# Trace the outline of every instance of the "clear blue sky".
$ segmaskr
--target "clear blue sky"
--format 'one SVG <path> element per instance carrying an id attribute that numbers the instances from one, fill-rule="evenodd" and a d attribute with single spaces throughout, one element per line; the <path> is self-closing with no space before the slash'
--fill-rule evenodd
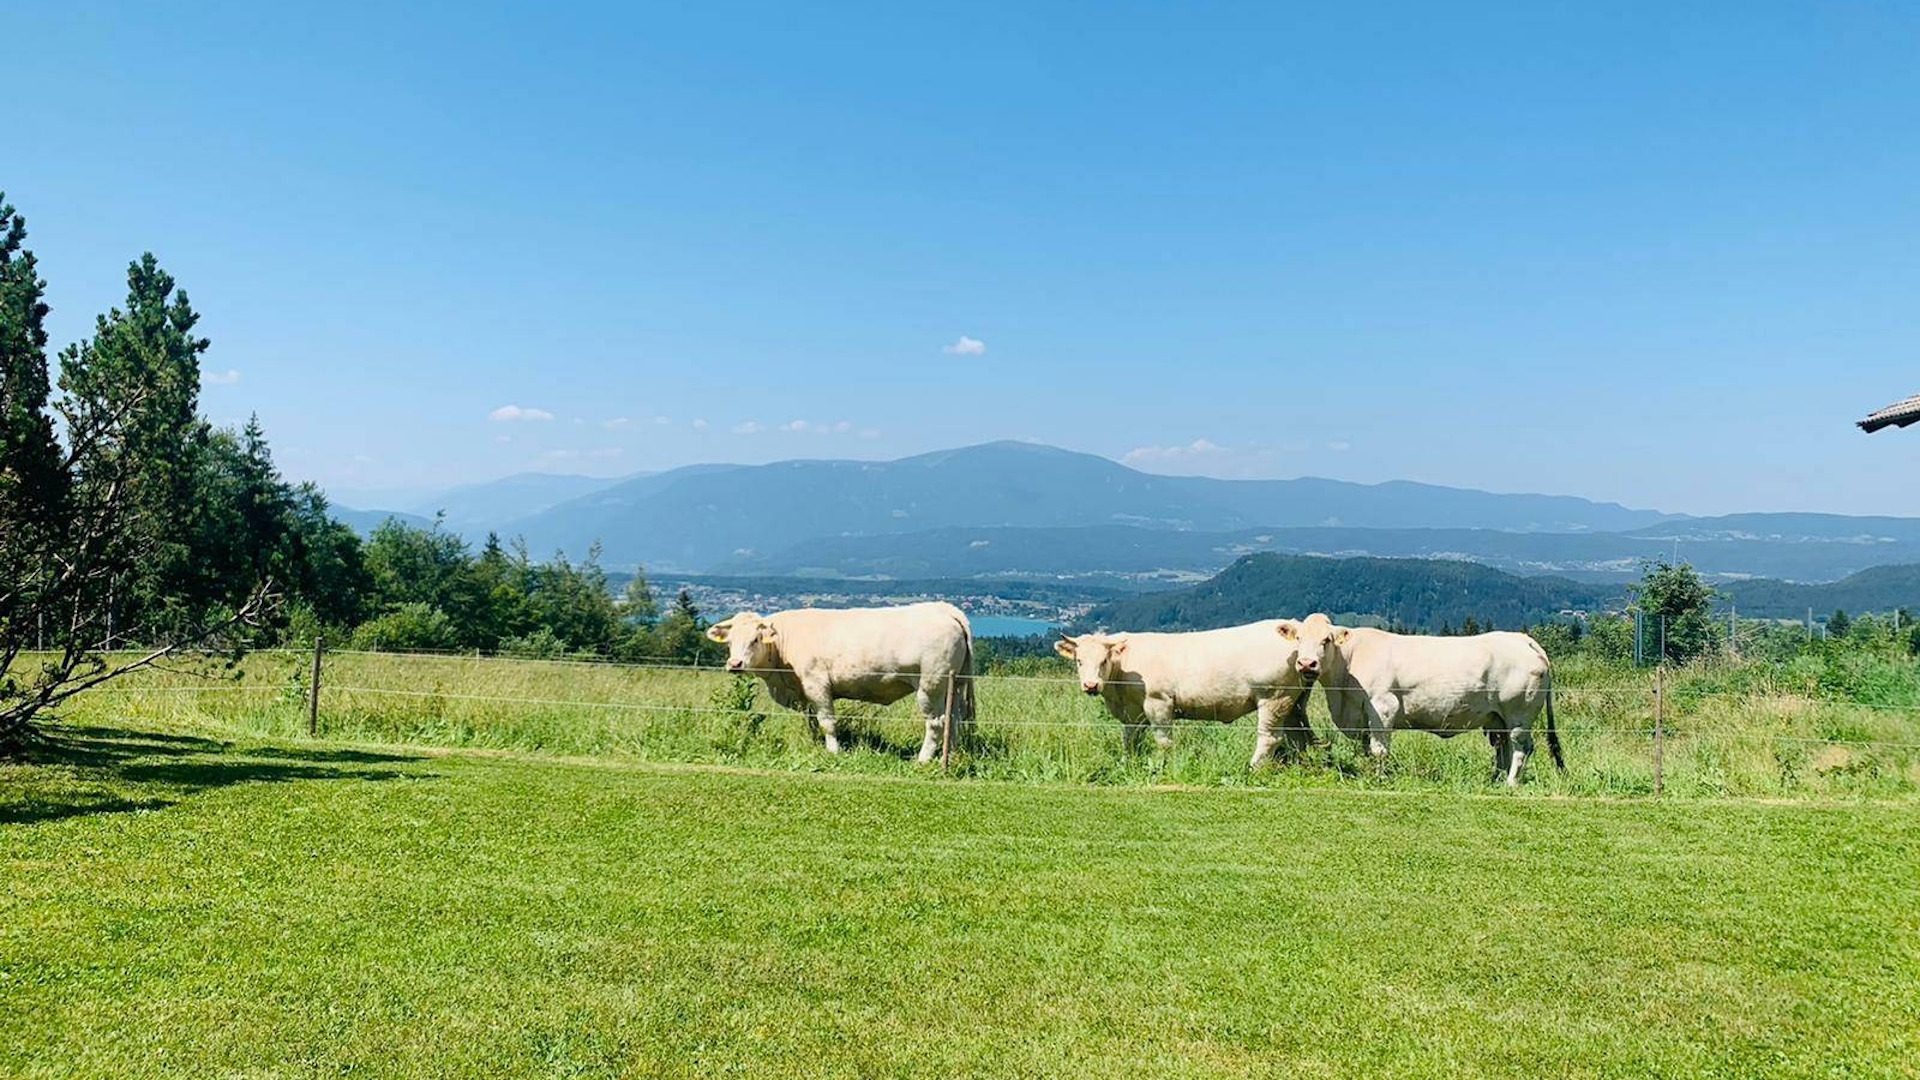
<path id="1" fill-rule="evenodd" d="M 2 188 L 29 217 L 63 344 L 122 293 L 125 262 L 150 248 L 188 289 L 214 342 L 204 403 L 217 420 L 259 411 L 286 471 L 344 494 L 468 481 L 529 469 L 614 474 L 704 460 L 890 456 L 996 438 L 1033 438 L 1169 471 L 1423 481 L 1576 494 L 1686 512 L 1793 509 L 1920 514 L 1920 430 L 1860 436 L 1850 421 L 1920 387 L 1920 7 L 1836 3 L 1284 5 L 871 4 L 528 5 L 506 12 L 437 5 L 93 4 L 10 5 Z"/>

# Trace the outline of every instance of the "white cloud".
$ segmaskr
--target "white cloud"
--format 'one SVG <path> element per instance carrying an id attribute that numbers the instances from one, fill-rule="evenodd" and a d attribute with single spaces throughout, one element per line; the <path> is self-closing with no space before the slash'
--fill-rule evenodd
<path id="1" fill-rule="evenodd" d="M 616 417 L 601 422 L 601 427 L 607 430 L 612 431 L 621 430 L 630 427 L 633 421 L 627 417 Z"/>
<path id="2" fill-rule="evenodd" d="M 602 460 L 618 457 L 625 453 L 622 447 L 599 447 L 588 449 L 558 449 L 543 451 L 538 458 L 544 462 L 558 462 L 584 460 Z"/>
<path id="3" fill-rule="evenodd" d="M 651 417 L 651 421 L 654 425 L 661 426 L 666 426 L 672 424 L 672 418 L 664 415 L 656 415 Z"/>
<path id="4" fill-rule="evenodd" d="M 501 434 L 494 436 L 493 441 L 497 444 L 506 444 L 512 442 L 512 436 L 508 434 Z"/>
<path id="5" fill-rule="evenodd" d="M 732 429 L 733 433 L 747 435 L 757 434 L 767 430 L 756 420 L 750 420 L 735 425 Z"/>
<path id="6" fill-rule="evenodd" d="M 1225 448 L 1204 438 L 1199 438 L 1188 444 L 1168 446 L 1142 446 L 1129 451 L 1122 459 L 1123 463 L 1131 465 L 1154 464 L 1186 460 L 1198 457 L 1226 453 Z"/>
<path id="7" fill-rule="evenodd" d="M 1121 458 L 1122 463 L 1148 472 L 1169 475 L 1195 475 L 1240 479 L 1263 478 L 1293 474 L 1297 469 L 1293 459 L 1309 450 L 1309 444 L 1234 446 L 1220 444 L 1205 438 L 1198 438 L 1188 443 L 1161 446 L 1155 445 L 1136 447 Z"/>
<path id="8" fill-rule="evenodd" d="M 1351 443 L 1346 440 L 1334 440 L 1326 442 L 1326 449 L 1337 452 L 1345 452 L 1351 450 Z"/>
<path id="9" fill-rule="evenodd" d="M 976 356 L 983 355 L 988 351 L 985 342 L 963 334 L 958 340 L 951 344 L 943 347 L 943 352 L 952 355 Z"/>
<path id="10" fill-rule="evenodd" d="M 235 385 L 241 381 L 241 372 L 236 369 L 229 369 L 224 372 L 202 372 L 201 379 L 204 384 L 217 385 Z"/>
<path id="11" fill-rule="evenodd" d="M 798 434 L 847 434 L 854 431 L 854 426 L 851 421 L 843 420 L 831 423 L 809 421 L 802 419 L 795 419 L 779 426 L 780 431 Z"/>
<path id="12" fill-rule="evenodd" d="M 701 418 L 696 418 L 692 423 L 692 427 L 696 430 L 707 430 L 709 426 L 708 420 Z"/>
<path id="13" fill-rule="evenodd" d="M 499 407 L 489 413 L 488 419 L 493 422 L 540 422 L 551 421 L 555 419 L 554 413 L 538 408 L 529 408 L 511 404 Z"/>
<path id="14" fill-rule="evenodd" d="M 871 440 L 881 438 L 882 432 L 876 428 L 866 428 L 859 431 L 859 438 Z"/>

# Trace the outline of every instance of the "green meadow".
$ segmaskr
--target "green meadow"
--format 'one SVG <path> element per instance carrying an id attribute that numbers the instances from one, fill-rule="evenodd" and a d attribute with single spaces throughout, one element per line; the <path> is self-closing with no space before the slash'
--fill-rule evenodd
<path id="1" fill-rule="evenodd" d="M 1566 776 L 1542 765 L 1517 794 L 1488 785 L 1486 742 L 1403 734 L 1384 768 L 1329 735 L 1302 760 L 1249 774 L 1249 727 L 1183 725 L 1173 754 L 1122 755 L 1118 727 L 1052 668 L 980 679 L 981 723 L 948 770 L 912 764 L 918 724 L 905 709 L 855 710 L 856 749 L 828 757 L 800 719 L 719 672 L 391 654 L 328 656 L 318 738 L 306 735 L 309 656 L 262 652 L 233 668 L 151 672 L 78 700 L 28 761 L 0 768 L 0 1075 L 26 1077 L 1233 1076 L 1914 1076 L 1920 1045 L 1920 766 L 1901 674 L 1858 680 L 1874 700 L 1815 700 L 1805 672 L 1725 666 L 1676 671 L 1669 682 L 1664 798 L 1653 799 L 1648 673 L 1562 665 Z"/>
<path id="2" fill-rule="evenodd" d="M 0 768 L 0 1075 L 23 1077 L 747 1077 L 1913 1076 L 1920 1048 L 1920 816 L 1904 804 L 1528 798 L 1360 787 L 1269 791 L 976 782 L 558 757 L 522 751 L 442 751 L 191 731 L 130 718 L 113 727 L 63 725 L 36 764 Z"/>

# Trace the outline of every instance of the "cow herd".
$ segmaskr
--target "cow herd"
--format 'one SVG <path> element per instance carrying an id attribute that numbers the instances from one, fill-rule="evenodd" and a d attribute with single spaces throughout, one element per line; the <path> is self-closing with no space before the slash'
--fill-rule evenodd
<path id="1" fill-rule="evenodd" d="M 1122 726 L 1124 744 L 1133 752 L 1150 729 L 1161 749 L 1171 748 L 1176 719 L 1231 723 L 1251 713 L 1259 717 L 1251 768 L 1310 747 L 1307 700 L 1318 685 L 1337 731 L 1384 759 L 1396 729 L 1427 731 L 1445 737 L 1476 730 L 1484 732 L 1494 751 L 1494 778 L 1516 786 L 1533 748 L 1533 726 L 1544 713 L 1547 743 L 1556 766 L 1565 769 L 1553 714 L 1551 668 L 1543 648 L 1528 635 L 1503 631 L 1464 637 L 1425 637 L 1338 626 L 1317 613 L 1303 620 L 1273 619 L 1230 628 L 1184 633 L 1093 633 L 1060 637 L 1055 650 L 1077 666 L 1081 690 L 1100 699 Z M 727 670 L 760 676 L 776 703 L 814 718 L 828 752 L 841 749 L 834 701 L 847 700 L 887 705 L 913 694 L 926 726 L 918 761 L 930 762 L 946 742 L 962 737 L 975 716 L 972 634 L 967 615 L 951 604 L 934 602 L 887 608 L 790 610 L 764 616 L 746 611 L 709 627 L 708 636 L 728 646 Z"/>

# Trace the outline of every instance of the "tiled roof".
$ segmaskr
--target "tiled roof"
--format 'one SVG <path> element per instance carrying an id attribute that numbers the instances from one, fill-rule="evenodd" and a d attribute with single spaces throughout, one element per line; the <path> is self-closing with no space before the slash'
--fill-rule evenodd
<path id="1" fill-rule="evenodd" d="M 1889 426 L 1905 427 L 1920 421 L 1920 394 L 1877 411 L 1857 423 L 1865 432 L 1873 432 Z"/>

